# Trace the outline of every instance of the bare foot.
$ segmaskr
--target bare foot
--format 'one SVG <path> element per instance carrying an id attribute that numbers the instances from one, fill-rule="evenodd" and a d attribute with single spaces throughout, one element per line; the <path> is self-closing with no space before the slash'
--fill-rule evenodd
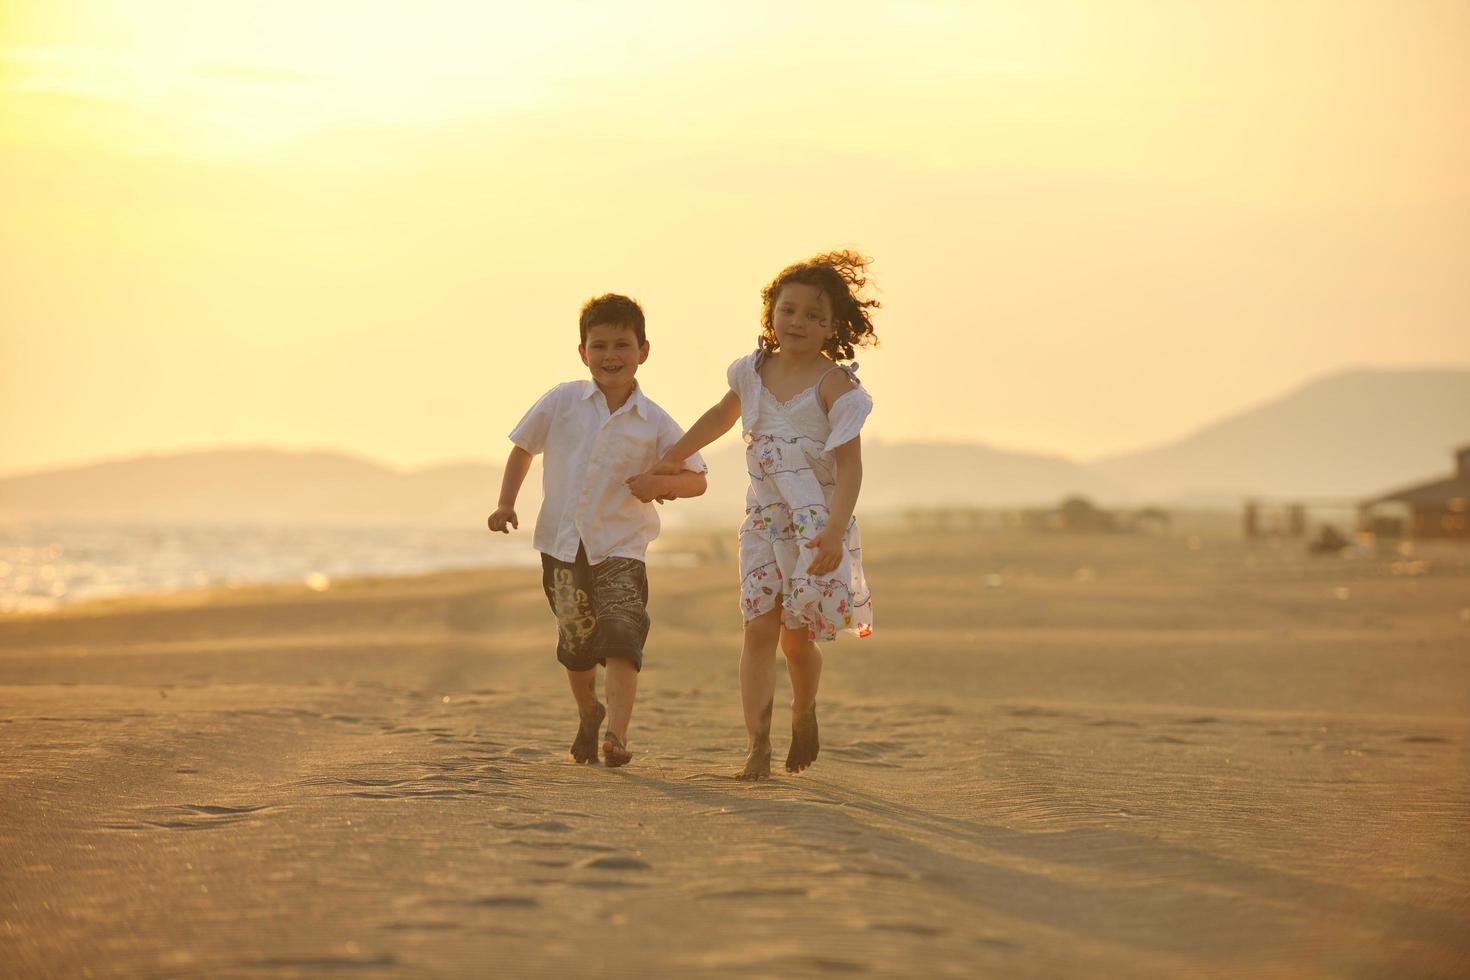
<path id="1" fill-rule="evenodd" d="M 610 729 L 605 733 L 602 743 L 602 749 L 604 764 L 610 768 L 616 768 L 627 764 L 632 758 L 632 754 L 627 748 L 625 742 L 615 733 Z"/>
<path id="2" fill-rule="evenodd" d="M 596 762 L 599 731 L 606 714 L 606 708 L 599 702 L 593 714 L 581 716 L 580 726 L 569 751 L 573 759 L 577 764 Z"/>
<path id="3" fill-rule="evenodd" d="M 769 778 L 771 774 L 771 767 L 772 747 L 768 739 L 757 743 L 750 750 L 742 770 L 734 776 L 737 780 L 752 781 Z"/>
<path id="4" fill-rule="evenodd" d="M 792 740 L 786 763 L 787 772 L 801 772 L 812 764 L 819 752 L 818 728 L 815 703 L 807 712 L 793 720 Z"/>

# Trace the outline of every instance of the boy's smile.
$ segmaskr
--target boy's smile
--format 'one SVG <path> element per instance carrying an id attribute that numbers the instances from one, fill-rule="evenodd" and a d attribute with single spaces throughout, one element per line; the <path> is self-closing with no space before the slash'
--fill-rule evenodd
<path id="1" fill-rule="evenodd" d="M 635 381 L 637 369 L 647 358 L 650 348 L 646 341 L 639 345 L 633 328 L 612 324 L 595 324 L 588 329 L 585 343 L 578 348 L 583 361 L 589 368 L 594 382 L 606 393 L 630 391 Z"/>

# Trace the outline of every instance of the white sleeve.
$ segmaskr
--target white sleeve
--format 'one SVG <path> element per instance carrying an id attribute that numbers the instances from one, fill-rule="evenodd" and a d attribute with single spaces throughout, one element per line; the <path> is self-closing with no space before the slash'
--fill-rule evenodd
<path id="1" fill-rule="evenodd" d="M 660 460 L 683 436 L 684 432 L 670 416 L 663 414 L 660 420 L 657 443 L 657 455 Z M 708 473 L 708 468 L 701 455 L 696 452 L 686 459 L 684 463 L 684 470 L 700 473 Z"/>
<path id="2" fill-rule="evenodd" d="M 858 436 L 873 406 L 872 400 L 865 388 L 857 385 L 837 398 L 828 414 L 832 428 L 829 438 L 824 447 L 824 452 L 829 452 Z"/>
<path id="3" fill-rule="evenodd" d="M 533 455 L 539 454 L 544 450 L 551 426 L 556 415 L 564 385 L 558 385 L 543 395 L 525 415 L 509 435 L 510 440 L 517 446 Z"/>
<path id="4" fill-rule="evenodd" d="M 752 355 L 746 355 L 733 362 L 727 370 L 727 381 L 730 389 L 743 396 L 744 380 L 744 373 Z"/>

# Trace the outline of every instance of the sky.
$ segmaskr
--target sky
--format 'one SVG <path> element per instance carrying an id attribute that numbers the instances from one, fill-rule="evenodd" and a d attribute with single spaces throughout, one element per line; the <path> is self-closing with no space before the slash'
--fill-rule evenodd
<path id="1" fill-rule="evenodd" d="M 784 265 L 839 246 L 872 256 L 880 347 L 860 353 L 861 374 L 877 402 L 869 438 L 967 441 L 1086 459 L 1153 446 L 1345 367 L 1470 366 L 1470 10 L 1461 0 L 974 2 L 540 3 L 6 0 L 0 13 L 0 474 L 221 444 L 336 449 L 401 467 L 504 456 L 507 432 L 541 392 L 584 371 L 576 355 L 576 312 L 587 297 L 612 290 L 636 296 L 647 310 L 652 354 L 639 375 L 647 391 L 685 425 L 724 394 L 726 365 L 755 346 L 762 288 Z"/>

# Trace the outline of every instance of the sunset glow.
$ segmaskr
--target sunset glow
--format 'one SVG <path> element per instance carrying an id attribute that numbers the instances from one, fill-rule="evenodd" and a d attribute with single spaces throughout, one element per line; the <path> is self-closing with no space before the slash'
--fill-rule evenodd
<path id="1" fill-rule="evenodd" d="M 876 437 L 966 439 L 1084 457 L 1148 445 L 1347 365 L 1470 364 L 1470 297 L 1461 274 L 1470 254 L 1470 148 L 1463 108 L 1470 90 L 1470 12 L 1460 3 L 1149 4 L 1145 3 L 689 5 L 605 4 L 46 2 L 8 3 L 0 17 L 0 255 L 9 282 L 0 297 L 0 472 L 214 443 L 331 446 L 405 465 L 498 454 L 516 406 L 576 371 L 574 312 L 586 295 L 615 288 L 647 306 L 653 350 L 646 381 L 675 416 L 689 418 L 720 392 L 723 365 L 753 344 L 759 287 L 783 264 L 827 247 L 854 246 L 876 257 L 884 347 L 864 359 L 863 373 L 885 397 Z"/>

